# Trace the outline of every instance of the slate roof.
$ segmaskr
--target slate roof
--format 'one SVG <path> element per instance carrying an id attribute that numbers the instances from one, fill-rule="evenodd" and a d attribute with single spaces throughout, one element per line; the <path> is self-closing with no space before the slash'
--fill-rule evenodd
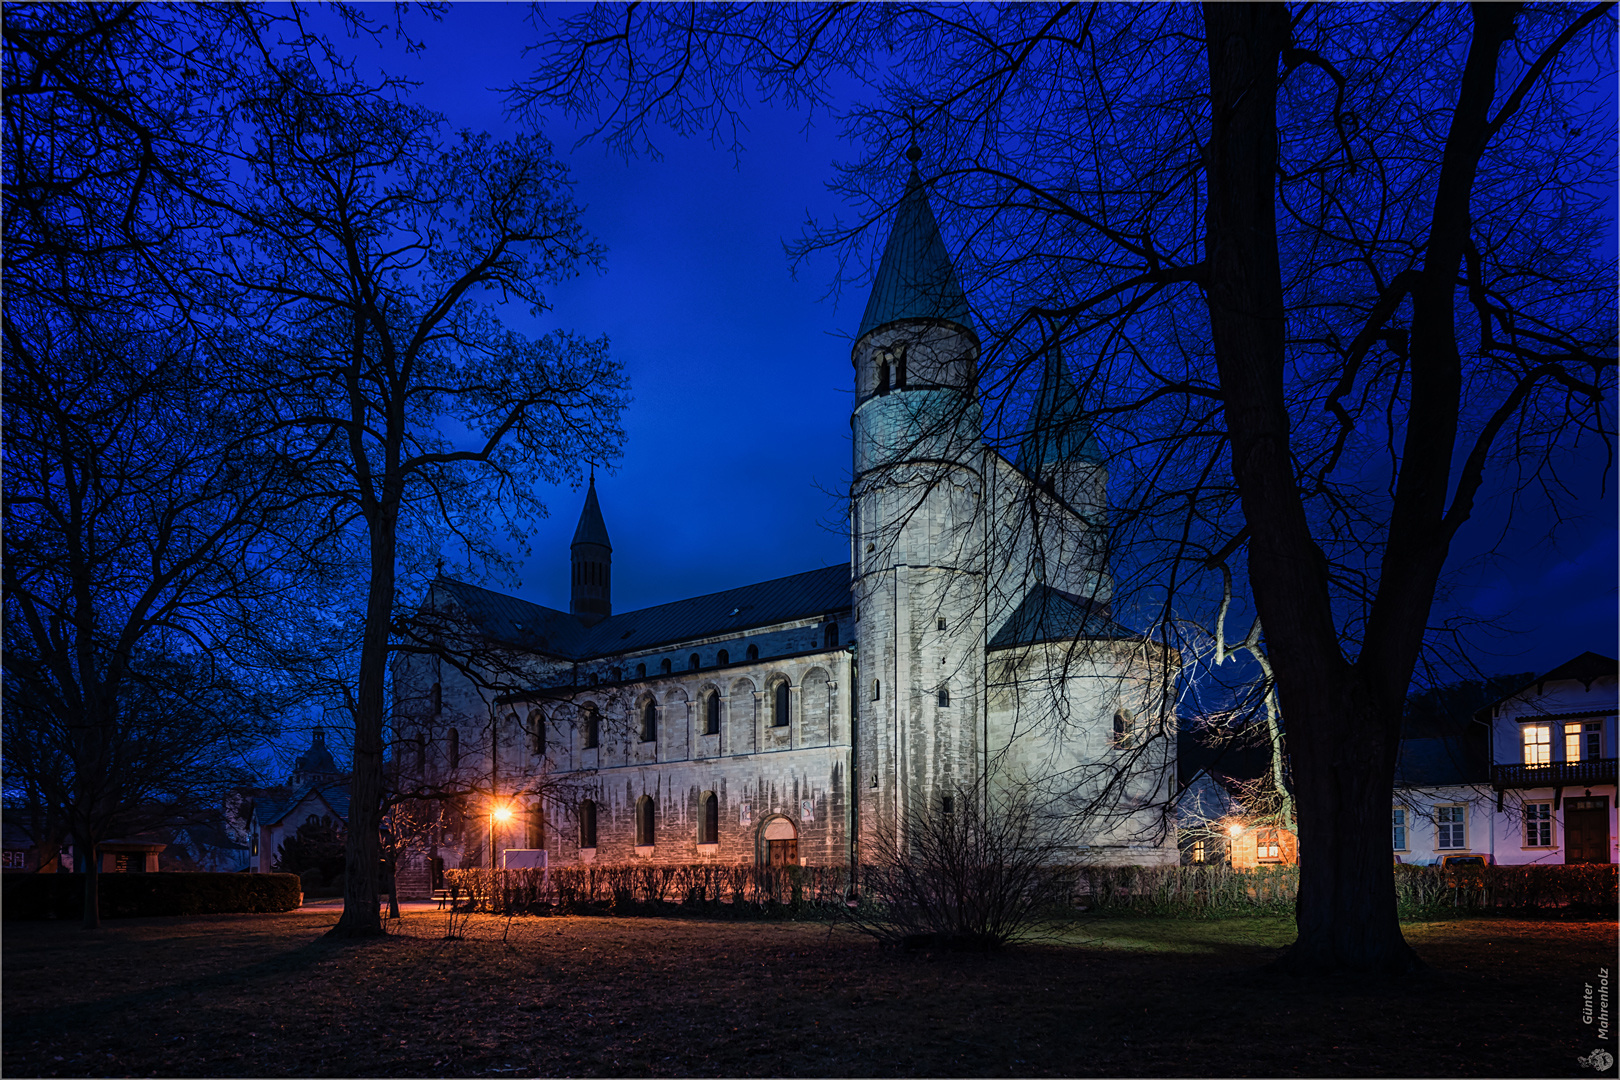
<path id="1" fill-rule="evenodd" d="M 1088 417 L 1081 408 L 1081 396 L 1069 373 L 1059 348 L 1055 345 L 1048 348 L 1044 359 L 1042 380 L 1028 429 L 1018 449 L 1016 466 L 1027 475 L 1040 478 L 1055 464 L 1077 460 L 1099 463 L 1103 458 Z"/>
<path id="2" fill-rule="evenodd" d="M 587 629 L 571 615 L 468 584 L 441 578 L 437 584 L 447 589 L 486 635 L 504 642 L 530 648 L 564 659 L 585 660 L 700 638 L 747 631 L 752 628 L 848 610 L 851 605 L 849 566 L 842 564 L 639 610 L 616 614 Z"/>
<path id="3" fill-rule="evenodd" d="M 578 545 L 584 543 L 601 545 L 611 550 L 611 545 L 599 503 L 592 474 L 587 494 L 571 545 Z"/>
<path id="4" fill-rule="evenodd" d="M 258 827 L 270 826 L 282 820 L 310 795 L 315 793 L 328 804 L 343 824 L 347 822 L 349 806 L 349 780 L 323 781 L 302 784 L 293 789 L 279 788 L 263 789 L 255 800 L 254 814 Z"/>
<path id="5" fill-rule="evenodd" d="M 918 171 L 913 165 L 904 195 L 898 207 L 856 339 L 888 323 L 904 319 L 946 319 L 971 330 L 969 306 L 940 233 Z"/>
<path id="6" fill-rule="evenodd" d="M 1039 585 L 1030 591 L 1006 621 L 991 637 L 987 648 L 994 649 L 1079 638 L 1111 640 L 1133 639 L 1140 636 L 1110 618 L 1105 607 L 1046 585 Z"/>

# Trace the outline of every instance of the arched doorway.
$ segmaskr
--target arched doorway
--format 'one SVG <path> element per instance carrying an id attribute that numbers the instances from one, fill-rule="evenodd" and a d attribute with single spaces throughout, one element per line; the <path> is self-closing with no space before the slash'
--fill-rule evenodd
<path id="1" fill-rule="evenodd" d="M 771 867 L 779 866 L 798 865 L 799 861 L 797 853 L 797 829 L 789 818 L 782 816 L 775 816 L 764 823 L 762 837 L 764 845 L 764 864 Z"/>

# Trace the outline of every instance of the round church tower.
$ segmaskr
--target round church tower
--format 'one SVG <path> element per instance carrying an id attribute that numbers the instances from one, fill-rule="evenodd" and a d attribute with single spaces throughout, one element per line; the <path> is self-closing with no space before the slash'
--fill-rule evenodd
<path id="1" fill-rule="evenodd" d="M 853 416 L 852 573 L 861 684 L 858 690 L 858 771 L 864 806 L 863 827 L 895 827 L 902 837 L 915 815 L 947 812 L 972 789 L 981 774 L 984 635 L 984 452 L 977 389 L 980 342 L 915 164 L 920 154 L 914 145 L 908 153 L 912 166 L 852 352 L 857 393 Z"/>

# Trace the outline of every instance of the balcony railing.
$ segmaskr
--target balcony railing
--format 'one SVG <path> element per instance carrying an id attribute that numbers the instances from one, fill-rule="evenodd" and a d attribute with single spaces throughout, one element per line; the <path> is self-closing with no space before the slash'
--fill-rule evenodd
<path id="1" fill-rule="evenodd" d="M 1492 783 L 1495 788 L 1528 788 L 1562 786 L 1587 786 L 1595 784 L 1615 784 L 1620 773 L 1620 763 L 1614 757 L 1577 762 L 1555 762 L 1541 765 L 1501 764 L 1492 766 Z"/>

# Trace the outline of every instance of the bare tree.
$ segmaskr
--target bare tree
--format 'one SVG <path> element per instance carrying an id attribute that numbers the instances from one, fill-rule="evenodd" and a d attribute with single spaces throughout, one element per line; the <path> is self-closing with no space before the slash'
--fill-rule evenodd
<path id="1" fill-rule="evenodd" d="M 454 550 L 468 572 L 506 565 L 501 543 L 522 535 L 529 517 L 541 512 L 536 486 L 577 475 L 584 459 L 609 460 L 618 452 L 625 382 L 603 339 L 586 340 L 557 329 L 530 339 L 504 326 L 496 304 L 520 300 L 537 319 L 548 307 L 543 287 L 600 261 L 600 250 L 584 231 L 565 168 L 538 135 L 502 142 L 468 132 L 445 136 L 441 117 L 399 99 L 392 87 L 363 85 L 308 58 L 256 86 L 239 104 L 249 135 L 228 203 L 233 225 L 213 261 L 190 279 L 197 294 L 220 297 L 215 374 L 261 429 L 288 433 L 299 443 L 288 462 L 306 506 L 338 540 L 331 565 L 347 564 L 357 602 L 338 704 L 353 718 L 353 768 L 344 913 L 333 934 L 362 937 L 378 933 L 376 870 L 384 800 L 386 707 L 390 654 L 398 646 L 396 612 L 401 588 L 421 588 L 441 551 Z"/>
<path id="2" fill-rule="evenodd" d="M 513 104 L 535 111 L 556 105 L 599 118 L 598 135 L 623 152 L 646 152 L 659 124 L 739 148 L 740 111 L 749 95 L 834 112 L 867 151 L 834 185 L 868 208 L 854 224 L 813 231 L 800 251 L 863 261 L 898 195 L 894 169 L 903 140 L 917 134 L 930 195 L 943 209 L 986 342 L 980 378 L 992 434 L 1013 428 L 996 410 L 1017 404 L 1030 359 L 1055 339 L 1082 368 L 1086 406 L 1110 455 L 1116 590 L 1169 629 L 1186 610 L 1219 606 L 1213 575 L 1226 566 L 1253 605 L 1286 717 L 1298 800 L 1302 877 L 1290 970 L 1409 969 L 1418 963 L 1396 924 L 1387 830 L 1400 713 L 1461 528 L 1490 496 L 1565 507 L 1559 466 L 1608 432 L 1601 406 L 1615 367 L 1613 260 L 1594 254 L 1612 217 L 1613 151 L 1597 86 L 1612 75 L 1614 19 L 1600 6 L 1385 8 L 1002 6 L 599 7 L 561 20 Z M 833 96 L 848 76 L 865 89 L 847 106 Z"/>

